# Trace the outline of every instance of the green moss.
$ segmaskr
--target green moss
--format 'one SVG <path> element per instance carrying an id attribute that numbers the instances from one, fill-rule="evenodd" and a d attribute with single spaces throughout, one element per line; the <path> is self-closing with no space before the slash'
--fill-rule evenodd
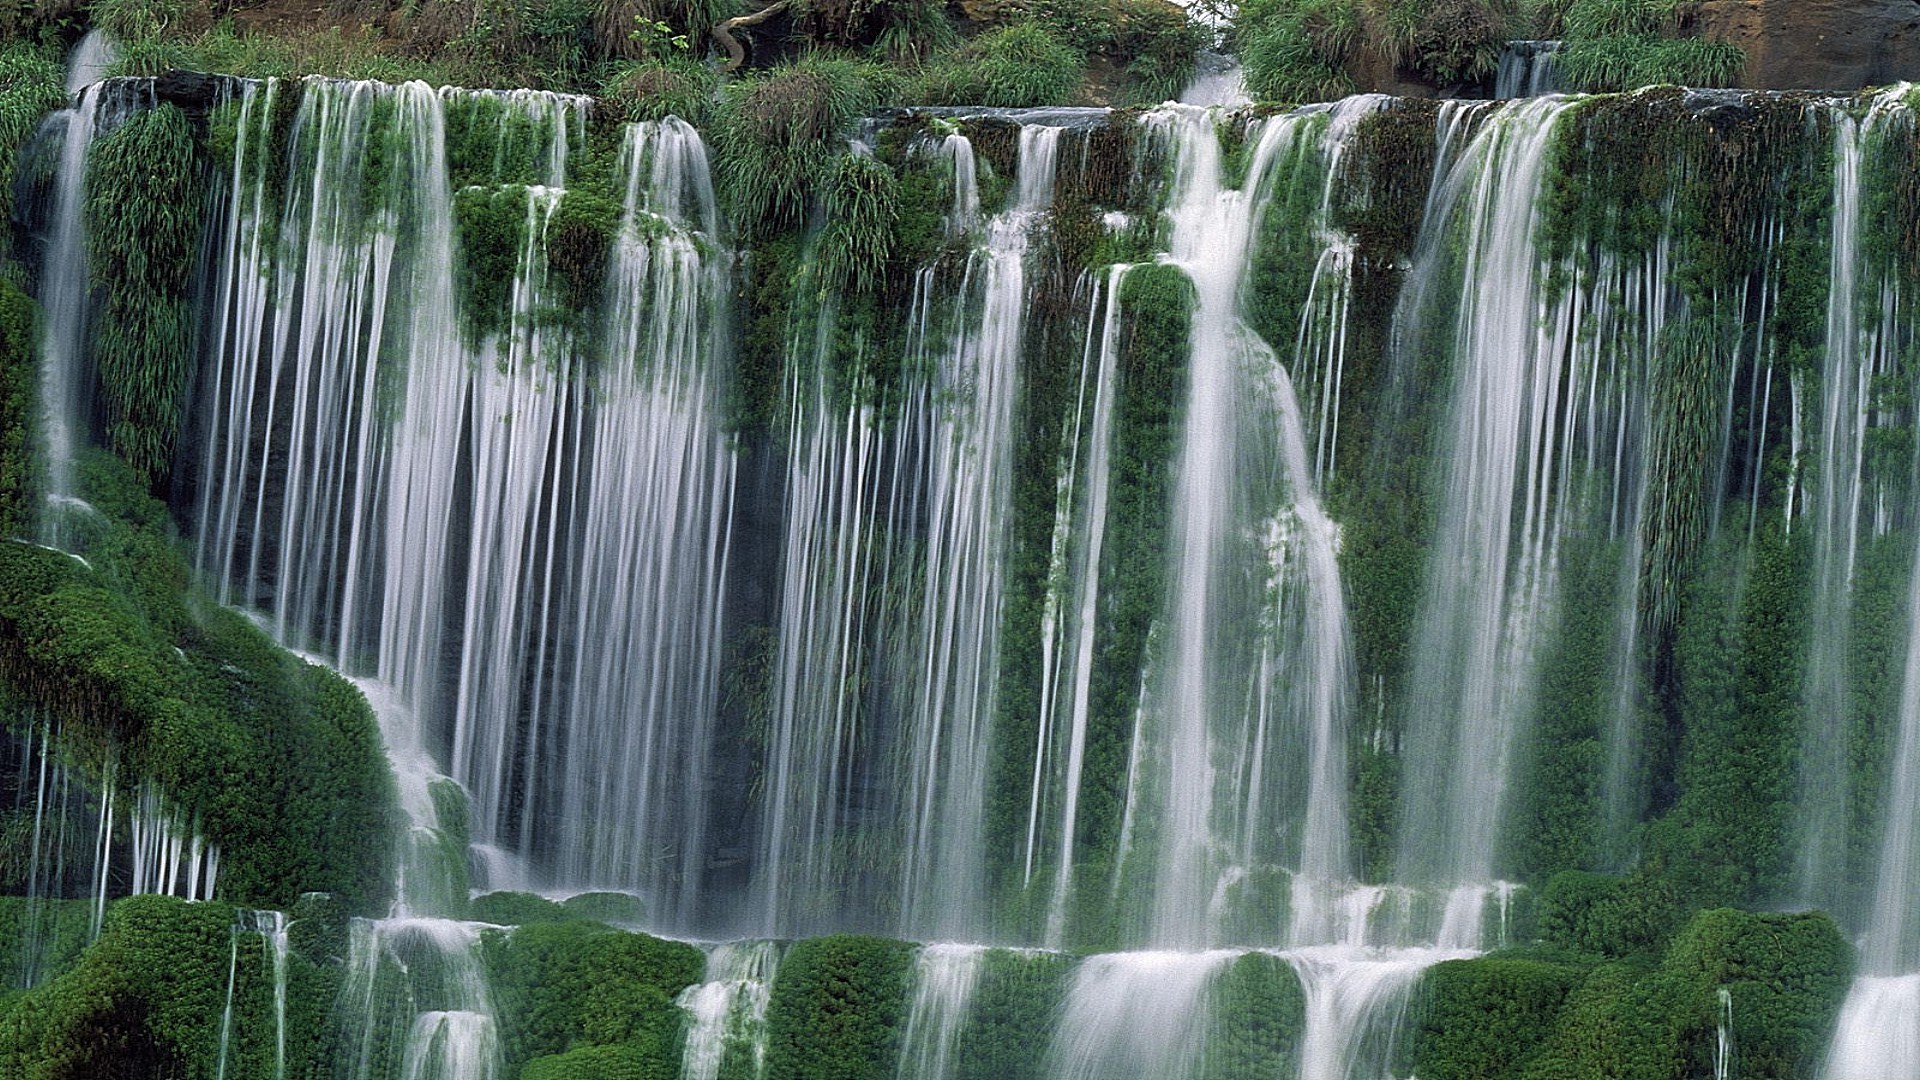
<path id="1" fill-rule="evenodd" d="M 952 1059 L 952 1080 L 1046 1080 L 1044 1048 L 1051 1039 L 1059 1006 L 1063 999 L 1073 960 L 1063 954 L 1018 952 L 998 949 L 987 952 Z"/>
<path id="2" fill-rule="evenodd" d="M 1690 988 L 1696 1027 L 1688 1041 L 1690 1076 L 1712 1071 L 1712 1023 L 1701 1016 L 1718 1018 L 1716 992 L 1724 987 L 1731 996 L 1734 1041 L 1740 1076 L 1783 1080 L 1816 1074 L 1822 1063 L 1826 1043 L 1853 973 L 1853 950 L 1831 918 L 1821 913 L 1771 914 L 1719 909 L 1700 913 L 1676 939 L 1663 967 Z"/>
<path id="3" fill-rule="evenodd" d="M 1554 875 L 1543 888 L 1540 902 L 1539 933 L 1544 942 L 1580 953 L 1614 958 L 1655 956 L 1664 948 L 1685 913 L 1671 884 L 1643 872 L 1624 877 L 1569 870 Z"/>
<path id="4" fill-rule="evenodd" d="M 13 587 L 0 592 L 0 684 L 36 701 L 63 723 L 71 753 L 94 777 L 117 754 L 122 784 L 141 778 L 157 782 L 178 813 L 198 817 L 203 833 L 222 848 L 221 895 L 256 907 L 286 907 L 306 890 L 332 891 L 357 910 L 377 906 L 382 900 L 394 809 L 392 786 L 372 716 L 360 694 L 341 679 L 279 650 L 243 615 L 206 603 L 188 590 L 186 559 L 166 530 L 164 507 L 141 493 L 142 485 L 118 459 L 99 453 L 83 459 L 82 492 L 99 511 L 84 542 L 91 565 L 21 544 L 0 544 L 0 578 Z"/>
<path id="5" fill-rule="evenodd" d="M 588 917 L 569 910 L 559 903 L 531 893 L 508 891 L 496 891 L 474 897 L 469 906 L 468 916 L 471 920 L 505 926 L 519 926 L 580 920 Z"/>
<path id="6" fill-rule="evenodd" d="M 1301 1040 L 1305 1025 L 1305 996 L 1297 975 L 1286 961 L 1269 953 L 1251 952 L 1241 956 L 1222 972 L 1209 991 L 1213 1029 L 1208 1038 L 1202 1075 L 1209 1080 L 1232 1080 L 1239 1077 L 1260 1076 L 1286 1080 L 1296 1075 Z"/>
<path id="7" fill-rule="evenodd" d="M 457 191 L 452 208 L 459 245 L 457 278 L 466 330 L 474 342 L 505 330 L 510 317 L 509 305 L 515 278 L 526 248 L 529 219 L 528 189 L 519 185 L 496 188 L 470 187 Z"/>
<path id="8" fill-rule="evenodd" d="M 585 892 L 568 898 L 562 902 L 562 907 L 579 917 L 610 923 L 638 924 L 646 919 L 646 904 L 637 897 L 625 893 L 609 892 Z"/>
<path id="9" fill-rule="evenodd" d="M 597 310 L 605 287 L 610 259 L 620 225 L 622 210 L 619 202 L 605 193 L 583 188 L 571 188 L 564 195 L 548 221 L 545 234 L 545 251 L 549 269 L 561 276 L 563 306 L 577 314 Z"/>
<path id="10" fill-rule="evenodd" d="M 0 538 L 24 535 L 36 510 L 36 441 L 33 422 L 37 409 L 34 324 L 37 309 L 10 279 L 0 278 Z"/>
<path id="11" fill-rule="evenodd" d="M 1517 1075 L 1550 1034 L 1569 994 L 1582 978 L 1582 973 L 1567 967 L 1533 960 L 1493 957 L 1447 961 L 1434 966 L 1423 976 L 1412 1011 L 1418 1022 L 1410 1034 L 1413 1070 L 1419 1077 L 1440 1080 Z"/>
<path id="12" fill-rule="evenodd" d="M 527 924 L 509 932 L 487 931 L 483 936 L 483 948 L 501 1028 L 503 1051 L 510 1075 L 522 1064 L 586 1047 L 621 1048 L 584 1054 L 577 1060 L 602 1068 L 637 1068 L 639 1076 L 672 1075 L 673 1052 L 682 1016 L 672 999 L 700 977 L 705 960 L 692 945 L 614 930 L 590 921 Z M 557 1062 L 540 1064 L 542 1071 L 559 1068 Z"/>
<path id="13" fill-rule="evenodd" d="M 206 209 L 205 166 L 200 145 L 184 112 L 164 104 L 135 114 L 95 141 L 88 154 L 85 207 L 91 277 L 100 294 L 94 348 L 110 446 L 158 486 L 169 473 L 174 444 L 184 420 L 193 338 L 190 290 Z"/>
<path id="14" fill-rule="evenodd" d="M 582 1046 L 562 1054 L 544 1056 L 528 1061 L 519 1074 L 520 1080 L 671 1080 L 678 1075 L 678 1062 L 652 1045 Z"/>
<path id="15" fill-rule="evenodd" d="M 901 941 L 841 934 L 794 943 L 780 965 L 767 1012 L 768 1044 L 766 1074 L 769 1080 L 880 1080 L 893 1075 L 905 1018 L 907 980 L 914 958 L 914 947 Z"/>
<path id="16" fill-rule="evenodd" d="M 1631 1077 L 1676 1077 L 1686 1075 L 1680 1044 L 1681 1031 L 1687 1026 L 1686 991 L 1680 982 L 1643 963 L 1618 962 L 1599 966 L 1569 995 L 1563 1015 L 1549 1038 L 1519 1075 L 1528 1080 L 1598 1080 Z"/>

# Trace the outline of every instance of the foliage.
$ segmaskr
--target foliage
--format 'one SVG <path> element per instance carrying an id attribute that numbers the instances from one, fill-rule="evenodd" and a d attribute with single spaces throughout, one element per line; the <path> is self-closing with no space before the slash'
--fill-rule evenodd
<path id="1" fill-rule="evenodd" d="M 1084 54 L 1055 32 L 1036 22 L 1021 22 L 987 31 L 953 52 L 934 58 L 920 71 L 906 93 L 910 102 L 920 104 L 955 103 L 1014 108 L 1066 105 L 1078 89 L 1085 70 Z"/>
<path id="2" fill-rule="evenodd" d="M 879 1080 L 893 1075 L 905 1016 L 907 980 L 913 963 L 914 947 L 901 941 L 851 935 L 839 935 L 799 941 L 790 948 L 778 971 L 767 1013 L 768 1039 L 766 1074 L 769 1080 Z"/>
<path id="3" fill-rule="evenodd" d="M 192 340 L 190 290 L 206 203 L 203 156 L 184 111 L 164 104 L 135 114 L 96 140 L 88 155 L 85 207 L 91 275 L 100 296 L 94 352 L 111 447 L 158 486 L 168 475 L 175 438 L 184 421 L 187 388 L 191 378 Z"/>
<path id="4" fill-rule="evenodd" d="M 1604 1080 L 1629 1077 L 1683 1077 L 1680 1033 L 1686 1022 L 1684 985 L 1645 963 L 1617 962 L 1597 966 L 1568 997 L 1563 1014 L 1548 1039 L 1519 1075 L 1527 1080 Z"/>
<path id="5" fill-rule="evenodd" d="M 359 692 L 334 675 L 277 649 L 244 615 L 206 603 L 188 589 L 188 565 L 166 528 L 165 510 L 122 462 L 98 452 L 82 459 L 81 492 L 96 510 L 82 541 L 88 564 L 20 543 L 0 544 L 0 683 L 43 704 L 64 724 L 73 754 L 95 779 L 117 746 L 122 784 L 145 778 L 157 783 L 176 812 L 197 817 L 207 839 L 222 846 L 221 896 L 253 906 L 287 906 L 306 890 L 332 891 L 356 911 L 381 903 L 394 809 L 391 781 L 372 716 Z"/>
<path id="6" fill-rule="evenodd" d="M 801 224 L 832 175 L 835 143 L 856 119 L 877 104 L 869 70 L 856 62 L 816 54 L 766 73 L 740 79 L 728 85 L 716 110 L 712 135 L 719 181 L 739 233 L 751 237 L 792 230 Z"/>
<path id="7" fill-rule="evenodd" d="M 33 333 L 36 308 L 12 281 L 0 277 L 0 538 L 10 538 L 25 533 L 35 508 L 35 456 L 34 419 L 37 407 Z"/>
<path id="8" fill-rule="evenodd" d="M 1413 1071 L 1420 1077 L 1441 1080 L 1515 1075 L 1552 1031 L 1564 1001 L 1582 976 L 1578 971 L 1542 961 L 1491 956 L 1473 959 L 1445 961 L 1428 970 L 1422 978 L 1412 1012 L 1418 1021 L 1411 1035 Z"/>
<path id="9" fill-rule="evenodd" d="M 623 1076 L 616 1066 L 641 1077 L 672 1076 L 673 1049 L 681 1017 L 672 999 L 700 977 L 704 961 L 699 951 L 690 945 L 611 929 L 597 923 L 577 920 L 523 925 L 509 932 L 489 931 L 483 935 L 483 949 L 501 1025 L 503 1047 L 509 1070 L 549 1055 L 567 1054 L 573 1065 L 590 1063 L 606 1075 Z M 570 1052 L 586 1047 L 621 1048 L 581 1054 L 577 1059 Z M 540 1073 L 561 1068 L 559 1061 L 540 1064 Z"/>
<path id="10" fill-rule="evenodd" d="M 1458 87 L 1483 83 L 1494 74 L 1509 31 L 1512 12 L 1508 0 L 1439 0 L 1431 5 L 1402 0 L 1256 0 L 1242 5 L 1233 22 L 1233 36 L 1246 70 L 1248 88 L 1258 100 L 1284 102 L 1325 100 L 1353 92 L 1352 72 L 1369 62 L 1411 75 L 1435 86 Z"/>
<path id="11" fill-rule="evenodd" d="M 1242 5 L 1234 30 L 1248 90 L 1258 101 L 1295 102 L 1331 100 L 1352 92 L 1354 83 L 1343 67 L 1360 36 L 1360 15 L 1354 0 L 1260 0 Z"/>
<path id="12" fill-rule="evenodd" d="M 0 222 L 6 222 L 10 216 L 17 163 L 21 150 L 37 129 L 44 114 L 61 106 L 65 100 L 63 68 L 56 53 L 23 40 L 16 40 L 0 46 Z M 11 244 L 10 229 L 0 229 L 0 255 L 4 255 Z"/>
<path id="13" fill-rule="evenodd" d="M 1567 88 L 1589 92 L 1626 90 L 1649 85 L 1670 84 L 1704 87 L 1732 86 L 1738 80 L 1745 64 L 1745 53 L 1735 44 L 1698 38 L 1665 39 L 1648 36 L 1627 36 L 1571 41 L 1555 56 L 1556 69 Z"/>
<path id="14" fill-rule="evenodd" d="M 720 88 L 719 79 L 709 67 L 676 56 L 624 64 L 616 68 L 601 89 L 601 101 L 612 103 L 622 116 L 629 121 L 662 120 L 671 114 L 699 127 L 707 123 Z"/>
<path id="15" fill-rule="evenodd" d="M 845 154 L 839 158 L 825 198 L 826 229 L 820 244 L 824 287 L 835 292 L 873 289 L 879 285 L 889 258 L 899 215 L 898 184 L 892 168 L 868 154 Z"/>
<path id="16" fill-rule="evenodd" d="M 580 315 L 598 309 L 606 283 L 611 254 L 621 222 L 622 210 L 619 201 L 588 186 L 569 187 L 547 222 L 544 240 L 548 268 L 560 276 L 563 307 Z"/>

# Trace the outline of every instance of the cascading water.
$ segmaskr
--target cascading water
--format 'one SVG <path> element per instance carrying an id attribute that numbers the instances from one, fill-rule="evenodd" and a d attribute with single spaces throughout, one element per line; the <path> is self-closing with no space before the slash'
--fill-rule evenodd
<path id="1" fill-rule="evenodd" d="M 1916 919 L 1915 889 L 1920 877 L 1920 568 L 1910 578 L 1906 617 L 1908 640 L 1887 782 L 1877 875 L 1860 948 L 1860 971 L 1842 1006 L 1823 1074 L 1829 1080 L 1886 1080 L 1909 1075 L 1920 1056 L 1920 919 Z M 1859 215 L 1861 156 L 1876 136 L 1891 130 L 1910 130 L 1915 118 L 1908 99 L 1913 87 L 1904 84 L 1878 94 L 1857 127 L 1845 116 L 1836 121 L 1834 279 L 1828 326 L 1829 344 L 1864 372 L 1884 371 L 1901 338 L 1896 328 L 1909 321 L 1895 274 L 1863 281 Z M 1861 326 L 1858 291 L 1864 289 L 1880 318 Z M 1858 483 L 1848 485 L 1858 499 Z M 1819 854 L 1811 843 L 1803 851 Z"/>
<path id="2" fill-rule="evenodd" d="M 788 466 L 780 629 L 774 667 L 773 742 L 761 838 L 762 909 L 769 927 L 805 924 L 864 889 L 845 860 L 846 837 L 858 817 L 894 817 L 901 831 L 900 924 L 918 933 L 952 937 L 980 934 L 983 820 L 998 658 L 1018 368 L 1024 345 L 1030 249 L 1052 203 L 1062 127 L 1029 123 L 1020 127 L 1013 203 L 980 225 L 983 243 L 967 256 L 952 297 L 935 291 L 942 266 L 924 267 L 918 276 L 899 414 L 884 423 L 861 358 L 839 360 L 849 371 L 833 371 L 834 313 L 819 315 L 810 369 L 790 385 L 791 428 L 800 434 Z M 975 157 L 963 137 L 948 135 L 941 149 L 954 171 L 955 197 L 947 227 L 962 230 L 977 210 Z M 873 761 L 870 710 L 893 714 L 891 751 Z M 871 787 L 898 794 L 907 804 L 892 812 L 849 805 Z M 870 668 L 892 690 L 869 701 L 858 674 Z"/>
<path id="3" fill-rule="evenodd" d="M 914 985 L 901 1041 L 901 1058 L 895 1075 L 905 1080 L 950 1080 L 955 1043 L 968 1014 L 987 947 L 974 945 L 936 944 L 924 947 L 917 958 L 913 978 Z"/>
<path id="4" fill-rule="evenodd" d="M 1229 950 L 1198 952 L 1147 951 L 1094 955 L 1081 962 L 1074 973 L 1048 1060 L 1048 1075 L 1061 1080 L 1176 1080 L 1195 1075 L 1202 1062 L 1206 1033 L 1207 988 L 1236 954 Z"/>
<path id="5" fill-rule="evenodd" d="M 722 1074 L 754 1080 L 765 1075 L 767 1044 L 766 1018 L 771 993 L 780 958 L 780 946 L 771 940 L 722 943 L 709 951 L 702 980 L 683 991 L 676 1003 L 688 1013 L 681 1065 L 683 1080 L 717 1080 Z"/>

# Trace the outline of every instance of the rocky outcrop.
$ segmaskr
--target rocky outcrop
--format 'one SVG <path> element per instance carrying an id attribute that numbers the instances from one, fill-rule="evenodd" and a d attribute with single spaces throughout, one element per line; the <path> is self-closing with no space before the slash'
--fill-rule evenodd
<path id="1" fill-rule="evenodd" d="M 1693 29 L 1703 36 L 1737 43 L 1748 55 L 1741 85 L 1748 88 L 1850 90 L 1869 85 L 1884 85 L 1901 80 L 1920 80 L 1920 0 L 1699 0 L 1692 13 Z"/>

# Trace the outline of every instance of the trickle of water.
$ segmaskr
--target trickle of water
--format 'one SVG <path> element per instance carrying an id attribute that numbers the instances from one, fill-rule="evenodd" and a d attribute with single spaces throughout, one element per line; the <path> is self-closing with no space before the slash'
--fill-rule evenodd
<path id="1" fill-rule="evenodd" d="M 708 953 L 703 981 L 686 988 L 676 1002 L 689 1013 L 681 1064 L 683 1080 L 717 1080 L 729 1059 L 737 1064 L 727 1075 L 755 1080 L 765 1074 L 767 1046 L 766 1016 L 780 957 L 779 944 L 769 941 L 749 941 L 720 944 Z"/>
<path id="2" fill-rule="evenodd" d="M 895 1074 L 902 1080 L 947 1080 L 951 1075 L 951 1057 L 969 1009 L 987 951 L 987 946 L 941 943 L 924 946 L 917 957 L 906 1025 L 902 1036 L 901 1055 Z"/>

